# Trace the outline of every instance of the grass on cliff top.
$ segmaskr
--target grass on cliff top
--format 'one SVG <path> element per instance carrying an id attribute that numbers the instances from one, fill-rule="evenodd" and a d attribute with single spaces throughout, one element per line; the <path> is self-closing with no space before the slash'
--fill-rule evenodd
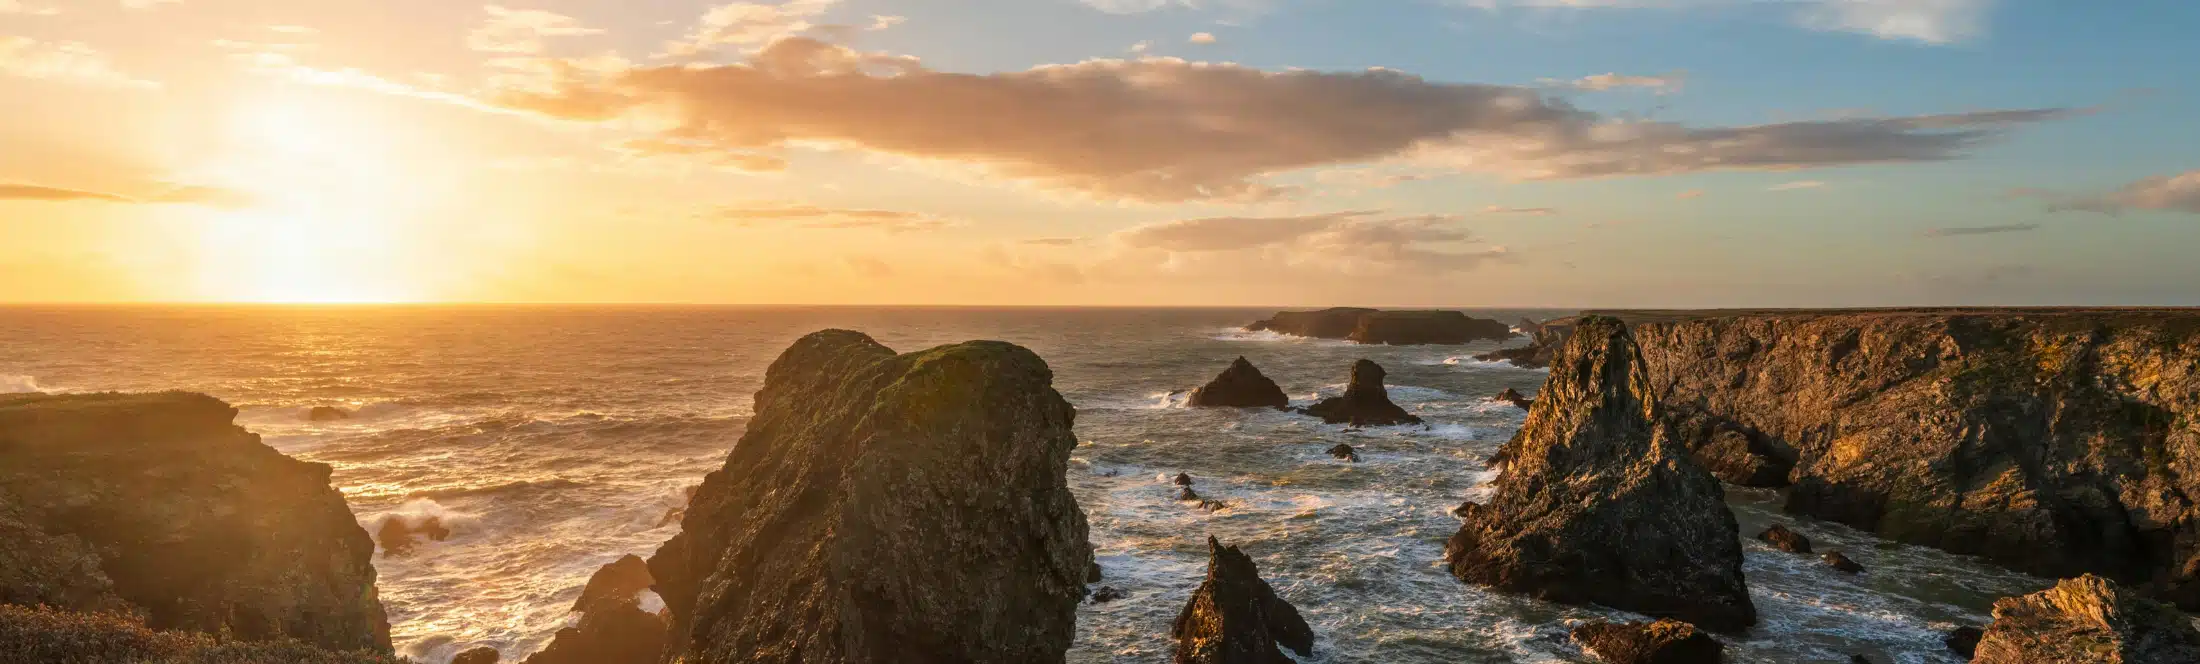
<path id="1" fill-rule="evenodd" d="M 47 608 L 0 605 L 0 664 L 414 664 L 409 660 L 380 654 L 332 652 L 297 642 L 234 642 L 203 633 L 155 631 L 129 616 L 66 612 Z"/>

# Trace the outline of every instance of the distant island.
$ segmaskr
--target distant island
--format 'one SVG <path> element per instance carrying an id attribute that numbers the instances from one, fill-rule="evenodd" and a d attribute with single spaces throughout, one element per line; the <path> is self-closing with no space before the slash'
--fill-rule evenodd
<path id="1" fill-rule="evenodd" d="M 1518 336 L 1509 326 L 1499 321 L 1473 318 L 1457 311 L 1443 310 L 1418 310 L 1388 311 L 1366 308 L 1339 307 L 1315 311 L 1279 312 L 1270 318 L 1250 324 L 1245 329 L 1249 331 L 1270 331 L 1302 337 L 1349 340 L 1360 344 L 1383 345 L 1458 345 L 1480 340 L 1502 341 Z"/>

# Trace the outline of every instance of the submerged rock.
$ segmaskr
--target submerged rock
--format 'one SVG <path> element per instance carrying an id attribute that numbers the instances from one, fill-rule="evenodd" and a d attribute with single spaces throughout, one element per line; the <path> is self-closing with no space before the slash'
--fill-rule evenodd
<path id="1" fill-rule="evenodd" d="M 1758 534 L 1756 538 L 1779 550 L 1791 553 L 1806 554 L 1812 553 L 1811 543 L 1807 537 L 1782 525 L 1775 524 Z"/>
<path id="2" fill-rule="evenodd" d="M 347 419 L 352 416 L 350 412 L 338 407 L 328 406 L 314 406 L 308 412 L 307 417 L 308 421 L 333 421 Z"/>
<path id="3" fill-rule="evenodd" d="M 1246 326 L 1250 331 L 1268 331 L 1314 338 L 1345 339 L 1364 344 L 1412 345 L 1431 344 L 1463 344 L 1478 340 L 1503 340 L 1516 336 L 1509 327 L 1498 321 L 1472 318 L 1458 311 L 1384 311 L 1362 308 L 1333 308 L 1318 311 L 1300 312 L 1279 312 L 1272 317 Z"/>
<path id="4" fill-rule="evenodd" d="M 2029 595 L 2000 599 L 1993 607 L 1994 619 L 1977 642 L 1974 664 L 2188 664 L 2200 661 L 2200 631 L 2196 631 L 2189 617 L 2168 605 L 2144 598 L 2106 579 L 2092 575 L 2060 581 L 2055 587 Z"/>
<path id="5" fill-rule="evenodd" d="M 1177 642 L 1173 659 L 1176 664 L 1289 664 L 1293 662 L 1277 648 L 1278 644 L 1302 656 L 1311 655 L 1316 635 L 1293 605 L 1279 597 L 1259 573 L 1256 564 L 1236 546 L 1224 546 L 1210 536 L 1210 560 L 1205 579 L 1173 623 L 1172 636 Z"/>
<path id="6" fill-rule="evenodd" d="M 991 663 L 1062 662 L 1075 634 L 1075 617 L 1093 558 L 1084 517 L 1066 483 L 1075 411 L 1051 386 L 1052 373 L 1038 355 L 1009 343 L 978 341 L 899 355 L 858 332 L 831 330 L 805 336 L 773 362 L 756 397 L 755 415 L 721 470 L 709 473 L 675 536 L 648 561 L 673 622 L 665 659 L 762 663 L 907 661 L 912 652 L 925 661 Z"/>
<path id="7" fill-rule="evenodd" d="M 402 515 L 393 515 L 386 518 L 377 531 L 376 538 L 383 549 L 385 556 L 410 554 L 421 541 L 446 541 L 452 533 L 437 516 L 426 516 L 417 524 L 411 524 Z"/>
<path id="8" fill-rule="evenodd" d="M 667 618 L 644 604 L 655 604 L 650 588 L 654 582 L 646 562 L 638 556 L 628 555 L 598 569 L 589 579 L 572 609 L 581 618 L 572 626 L 559 630 L 545 649 L 527 658 L 523 664 L 655 664 L 663 650 L 667 633 Z"/>
<path id="9" fill-rule="evenodd" d="M 1360 458 L 1355 449 L 1348 444 L 1341 444 L 1341 443 L 1327 450 L 1328 455 L 1341 460 L 1347 460 L 1354 463 L 1360 462 Z"/>
<path id="10" fill-rule="evenodd" d="M 1740 630 L 1754 624 L 1757 615 L 1743 578 L 1739 526 L 1726 505 L 1719 480 L 1693 462 L 1684 448 L 1661 434 L 1644 364 L 1626 327 L 1615 319 L 1589 319 L 1558 354 L 1558 362 L 1521 430 L 1505 446 L 1506 465 L 1489 505 L 1462 506 L 1464 524 L 1445 547 L 1451 573 L 1466 582 L 1564 603 L 1595 604 L 1689 622 L 1718 631 Z"/>
<path id="11" fill-rule="evenodd" d="M 1379 364 L 1361 358 L 1352 367 L 1348 384 L 1343 395 L 1324 400 L 1303 411 L 1307 414 L 1316 416 L 1331 424 L 1349 424 L 1353 426 L 1388 426 L 1404 424 L 1418 424 L 1423 421 L 1391 402 L 1383 383 L 1386 373 Z"/>
<path id="12" fill-rule="evenodd" d="M 1289 398 L 1279 386 L 1264 375 L 1245 358 L 1241 356 L 1212 381 L 1194 391 L 1189 398 L 1189 405 L 1196 407 L 1265 407 L 1279 409 L 1288 407 Z"/>
<path id="13" fill-rule="evenodd" d="M 1599 621 L 1582 624 L 1569 633 L 1572 639 L 1607 664 L 1718 664 L 1723 656 L 1723 645 L 1711 636 L 1685 622 L 1661 618 L 1654 622 L 1615 623 Z"/>
<path id="14" fill-rule="evenodd" d="M 450 664 L 498 664 L 501 660 L 501 653 L 492 647 L 477 647 L 459 653 L 451 660 Z"/>
<path id="15" fill-rule="evenodd" d="M 1128 594 L 1111 586 L 1103 586 L 1094 592 L 1089 598 L 1091 602 L 1096 604 L 1109 602 L 1122 599 L 1128 597 Z"/>
<path id="16" fill-rule="evenodd" d="M 141 616 L 155 629 L 216 633 L 247 641 L 294 639 L 322 649 L 390 652 L 389 628 L 375 591 L 374 544 L 330 481 L 330 466 L 289 459 L 233 423 L 237 411 L 215 398 L 172 391 L 153 394 L 0 394 L 0 534 L 0 602 L 33 602 L 73 611 L 121 611 Z"/>
<path id="17" fill-rule="evenodd" d="M 1851 574 L 1856 574 L 1864 572 L 1865 568 L 1847 557 L 1841 551 L 1831 551 L 1823 554 L 1822 559 L 1824 563 L 1838 571 Z"/>

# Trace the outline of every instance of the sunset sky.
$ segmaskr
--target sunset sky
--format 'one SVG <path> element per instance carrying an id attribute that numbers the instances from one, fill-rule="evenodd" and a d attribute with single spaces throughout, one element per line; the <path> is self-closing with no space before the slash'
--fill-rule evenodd
<path id="1" fill-rule="evenodd" d="M 2200 3 L 2183 0 L 947 0 L 816 0 L 724 4 L 698 0 L 516 0 L 487 6 L 447 0 L 0 0 L 0 302 L 574 302 L 1116 305 L 1827 306 L 1898 304 L 2200 304 Z"/>

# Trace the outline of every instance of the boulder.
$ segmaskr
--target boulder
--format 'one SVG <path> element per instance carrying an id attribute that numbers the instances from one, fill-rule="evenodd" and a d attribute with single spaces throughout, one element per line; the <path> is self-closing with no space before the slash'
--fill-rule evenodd
<path id="1" fill-rule="evenodd" d="M 1311 655 L 1316 635 L 1294 607 L 1280 597 L 1259 574 L 1256 564 L 1236 546 L 1224 546 L 1210 536 L 1210 560 L 1205 579 L 1175 621 L 1171 633 L 1177 643 L 1173 659 L 1176 664 L 1290 664 L 1294 661 L 1283 654 L 1278 645 L 1304 656 Z"/>
<path id="2" fill-rule="evenodd" d="M 2103 577 L 2087 575 L 2059 582 L 2055 587 L 2029 595 L 2000 599 L 1993 607 L 1993 619 L 1977 643 L 1973 664 L 2188 664 L 2200 661 L 2200 631 L 2196 631 L 2189 617 L 2171 606 L 2145 598 Z"/>
<path id="3" fill-rule="evenodd" d="M 1339 444 L 1327 450 L 1328 455 L 1341 460 L 1347 460 L 1354 463 L 1360 462 L 1360 458 L 1355 449 L 1348 444 Z"/>
<path id="4" fill-rule="evenodd" d="M 1111 586 L 1103 586 L 1094 592 L 1089 598 L 1090 602 L 1096 604 L 1109 602 L 1125 598 L 1128 594 Z"/>
<path id="5" fill-rule="evenodd" d="M 1306 414 L 1317 416 L 1331 424 L 1349 424 L 1353 426 L 1390 426 L 1404 424 L 1418 424 L 1423 421 L 1391 402 L 1383 383 L 1386 373 L 1377 363 L 1363 359 L 1357 361 L 1351 369 L 1348 385 L 1343 395 L 1326 399 L 1304 410 Z"/>
<path id="6" fill-rule="evenodd" d="M 498 664 L 501 659 L 500 652 L 490 647 L 477 647 L 459 653 L 451 660 L 450 664 Z"/>
<path id="7" fill-rule="evenodd" d="M 1334 308 L 1319 311 L 1299 312 L 1279 312 L 1272 317 L 1246 326 L 1250 331 L 1269 331 L 1311 338 L 1345 339 L 1364 344 L 1411 345 L 1435 344 L 1457 345 L 1480 340 L 1505 340 L 1516 336 L 1509 327 L 1498 321 L 1472 318 L 1458 311 L 1384 311 L 1362 308 Z"/>
<path id="8" fill-rule="evenodd" d="M 579 616 L 577 623 L 558 631 L 545 649 L 527 658 L 523 664 L 656 664 L 664 648 L 668 629 L 666 617 L 651 607 L 653 578 L 645 561 L 638 556 L 628 555 L 598 569 L 587 582 L 573 608 Z"/>
<path id="9" fill-rule="evenodd" d="M 1602 621 L 1585 623 L 1572 630 L 1570 636 L 1575 642 L 1607 664 L 1717 664 L 1722 660 L 1724 646 L 1711 636 L 1687 623 L 1668 619 L 1661 619 L 1654 622 L 1635 622 L 1619 624 Z"/>
<path id="10" fill-rule="evenodd" d="M 1864 572 L 1865 568 L 1847 557 L 1841 551 L 1831 551 L 1823 554 L 1822 559 L 1824 563 L 1838 571 L 1850 574 L 1856 574 Z"/>
<path id="11" fill-rule="evenodd" d="M 1241 356 L 1213 380 L 1190 394 L 1189 405 L 1196 407 L 1229 407 L 1244 408 L 1263 407 L 1279 409 L 1287 408 L 1289 400 L 1284 391 Z"/>
<path id="12" fill-rule="evenodd" d="M 1533 402 L 1515 389 L 1507 387 L 1492 399 L 1496 401 L 1509 403 L 1524 410 L 1529 409 Z"/>
<path id="13" fill-rule="evenodd" d="M 330 482 L 330 466 L 287 458 L 235 424 L 236 410 L 211 396 L 172 392 L 149 394 L 0 395 L 0 534 L 0 601 L 45 604 L 70 611 L 119 611 L 140 616 L 151 629 L 199 631 L 250 641 L 293 639 L 313 647 L 390 652 L 389 628 L 375 590 L 374 543 Z"/>
<path id="14" fill-rule="evenodd" d="M 1943 642 L 1950 651 L 1962 657 L 1966 662 L 1974 657 L 1979 643 L 1985 630 L 1977 627 L 1965 626 L 1953 629 L 1944 637 Z"/>
<path id="15" fill-rule="evenodd" d="M 1717 631 L 1736 631 L 1754 624 L 1757 616 L 1743 577 L 1738 523 L 1727 507 L 1719 480 L 1693 462 L 1685 449 L 1662 434 L 1645 367 L 1626 327 L 1615 319 L 1588 319 L 1559 353 L 1553 371 L 1522 428 L 1500 454 L 1508 459 L 1488 505 L 1462 505 L 1463 525 L 1445 547 L 1449 570 L 1462 581 L 1563 603 L 1594 604 L 1685 621 Z"/>
<path id="16" fill-rule="evenodd" d="M 392 515 L 384 519 L 376 534 L 376 540 L 380 543 L 385 556 L 410 554 L 421 541 L 446 541 L 452 533 L 441 521 L 440 517 L 426 516 L 417 524 L 410 523 L 403 515 Z"/>
<path id="17" fill-rule="evenodd" d="M 900 355 L 858 332 L 830 330 L 805 336 L 773 362 L 755 399 L 754 416 L 721 470 L 708 474 L 682 522 L 682 528 L 648 563 L 673 622 L 664 658 L 759 663 L 908 661 L 913 652 L 932 662 L 1021 663 L 1062 662 L 1075 634 L 1075 616 L 1093 559 L 1085 518 L 1066 482 L 1075 411 L 1051 385 L 1052 373 L 1037 355 L 1016 345 L 982 340 Z"/>
<path id="18" fill-rule="evenodd" d="M 1811 544 L 1808 538 L 1782 525 L 1774 524 L 1757 535 L 1757 539 L 1766 543 L 1776 549 L 1790 553 L 1807 554 L 1812 553 Z"/>
<path id="19" fill-rule="evenodd" d="M 341 408 L 332 406 L 315 406 L 308 410 L 307 419 L 314 422 L 344 420 L 350 417 L 351 413 Z"/>

